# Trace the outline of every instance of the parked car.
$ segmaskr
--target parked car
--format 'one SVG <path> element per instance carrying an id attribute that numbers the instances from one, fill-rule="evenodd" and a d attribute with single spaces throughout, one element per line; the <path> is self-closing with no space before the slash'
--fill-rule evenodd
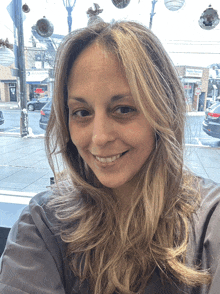
<path id="1" fill-rule="evenodd" d="M 42 109 L 43 106 L 47 104 L 46 103 L 52 100 L 50 97 L 44 97 L 39 99 L 38 99 L 35 101 L 33 101 L 33 100 L 27 103 L 27 107 L 29 111 L 39 110 Z"/>
<path id="2" fill-rule="evenodd" d="M 4 118 L 3 113 L 4 112 L 0 111 L 0 124 L 1 126 L 4 122 Z"/>
<path id="3" fill-rule="evenodd" d="M 220 103 L 220 96 L 218 96 L 215 100 L 211 97 L 207 97 L 206 102 L 206 109 L 207 109 L 213 106 L 214 104 L 219 103 Z"/>
<path id="4" fill-rule="evenodd" d="M 210 136 L 220 139 L 220 103 L 215 103 L 217 104 L 213 104 L 205 113 L 205 118 L 203 122 L 203 131 L 209 135 Z"/>
<path id="5" fill-rule="evenodd" d="M 43 129 L 46 130 L 50 115 L 52 103 L 52 98 L 41 110 L 41 112 L 40 110 L 41 116 L 39 122 L 40 129 L 41 128 Z"/>
<path id="6" fill-rule="evenodd" d="M 211 103 L 209 107 L 207 108 L 206 108 L 205 112 L 205 116 L 213 109 L 218 105 L 220 104 L 220 102 L 216 101 L 212 103 Z"/>

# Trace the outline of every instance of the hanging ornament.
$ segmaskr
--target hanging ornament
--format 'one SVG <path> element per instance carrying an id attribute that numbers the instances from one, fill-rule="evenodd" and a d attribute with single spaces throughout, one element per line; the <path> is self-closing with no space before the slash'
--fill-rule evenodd
<path id="1" fill-rule="evenodd" d="M 180 9 L 181 9 L 185 2 L 185 0 L 164 0 L 164 3 L 167 9 L 171 11 L 176 11 Z"/>
<path id="2" fill-rule="evenodd" d="M 28 5 L 26 4 L 25 3 L 22 7 L 22 11 L 25 13 L 29 13 L 30 11 L 30 9 Z"/>
<path id="3" fill-rule="evenodd" d="M 91 6 L 87 11 L 87 13 L 89 20 L 88 18 L 88 22 L 87 25 L 90 26 L 100 22 L 103 22 L 103 19 L 102 18 L 98 16 L 101 12 L 102 14 L 103 9 L 100 9 L 100 7 L 97 3 L 93 3 L 94 7 L 94 10 Z"/>
<path id="4" fill-rule="evenodd" d="M 217 11 L 212 8 L 210 4 L 209 6 L 210 7 L 206 9 L 202 14 L 198 22 L 199 22 L 200 27 L 206 30 L 210 30 L 214 28 L 218 25 L 220 20 L 219 19 Z"/>
<path id="5" fill-rule="evenodd" d="M 1 38 L 0 40 L 0 65 L 8 67 L 9 66 L 13 64 L 15 60 L 15 57 L 13 51 L 10 49 L 13 49 L 13 45 L 9 44 L 9 42 L 7 38 L 4 42 Z"/>
<path id="6" fill-rule="evenodd" d="M 36 24 L 36 30 L 39 35 L 46 38 L 51 36 L 53 34 L 54 28 L 53 24 L 44 16 L 43 18 L 38 20 Z"/>
<path id="7" fill-rule="evenodd" d="M 112 0 L 112 2 L 117 8 L 121 9 L 127 7 L 130 2 L 130 0 Z"/>

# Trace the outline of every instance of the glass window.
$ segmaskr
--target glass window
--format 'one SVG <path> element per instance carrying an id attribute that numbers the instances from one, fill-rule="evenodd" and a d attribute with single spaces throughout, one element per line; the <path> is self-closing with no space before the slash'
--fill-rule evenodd
<path id="1" fill-rule="evenodd" d="M 213 112 L 218 113 L 220 113 L 220 105 L 218 105 L 214 110 Z"/>
<path id="2" fill-rule="evenodd" d="M 42 0 L 34 1 L 21 1 L 31 9 L 22 13 L 23 19 L 23 27 L 24 49 L 23 54 L 25 61 L 25 92 L 21 95 L 21 87 L 16 62 L 6 66 L 0 65 L 0 108 L 4 117 L 4 122 L 0 126 L 1 143 L 5 139 L 1 153 L 4 159 L 0 161 L 0 166 L 6 175 L 6 167 L 12 172 L 0 181 L 0 190 L 6 190 L 24 192 L 39 192 L 45 189 L 50 183 L 49 178 L 53 176 L 49 167 L 44 149 L 45 126 L 40 125 L 42 107 L 53 97 L 54 81 L 54 67 L 57 49 L 64 38 L 69 32 L 85 27 L 91 22 L 92 18 L 87 12 L 90 7 L 95 10 L 91 0 L 82 1 Z M 99 17 L 106 22 L 123 19 L 137 20 L 146 26 L 151 28 L 152 32 L 158 37 L 168 53 L 176 69 L 183 86 L 187 108 L 185 142 L 187 149 L 191 146 L 207 146 L 219 148 L 219 139 L 207 135 L 202 129 L 207 107 L 215 102 L 220 94 L 220 47 L 219 36 L 220 24 L 211 29 L 202 28 L 199 23 L 200 18 L 205 9 L 210 5 L 210 0 L 185 0 L 183 6 L 174 8 L 175 0 L 165 2 L 170 2 L 168 6 L 164 5 L 165 1 L 150 1 L 140 0 L 125 1 L 127 6 L 119 9 L 114 5 L 112 0 L 99 1 L 100 10 Z M 12 13 L 12 0 L 0 1 L 0 39 L 6 40 L 17 49 L 18 32 L 14 24 L 14 17 Z M 27 108 L 28 132 L 28 140 L 21 140 L 21 112 L 22 108 L 21 99 L 26 94 L 26 101 L 30 104 Z M 47 19 L 49 29 L 53 27 L 53 33 L 49 36 L 38 35 L 37 22 L 43 19 L 43 15 Z M 202 174 L 220 182 L 220 175 L 217 179 L 216 173 L 209 173 L 211 168 Z M 64 2 L 69 2 L 72 6 L 71 18 L 68 14 L 68 8 L 64 6 Z M 219 10 L 219 0 L 212 0 L 212 8 Z M 17 147 L 12 156 L 8 156 L 8 150 L 13 150 L 13 145 Z M 34 162 L 34 154 L 37 147 L 39 151 L 39 156 Z M 20 178 L 20 173 L 29 171 L 24 178 Z M 38 175 L 32 177 L 31 168 L 34 168 L 33 175 Z M 17 175 L 17 179 L 13 178 L 12 174 Z M 202 163 L 203 158 L 197 156 Z M 23 170 L 18 170 L 19 166 Z M 38 99 L 40 103 L 36 103 Z"/>

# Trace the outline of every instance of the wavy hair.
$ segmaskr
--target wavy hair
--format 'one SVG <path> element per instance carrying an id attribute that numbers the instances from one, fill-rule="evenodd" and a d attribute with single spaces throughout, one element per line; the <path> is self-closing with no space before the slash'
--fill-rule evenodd
<path id="1" fill-rule="evenodd" d="M 109 24 L 103 22 L 88 28 L 84 28 L 70 33 L 61 44 L 58 51 L 55 72 L 55 85 L 52 109 L 46 133 L 46 149 L 49 162 L 54 172 L 57 184 L 53 188 L 54 192 L 47 206 L 52 207 L 59 222 L 59 233 L 62 239 L 67 245 L 66 253 L 71 268 L 75 275 L 79 277 L 81 282 L 88 278 L 90 285 L 90 292 L 96 294 L 112 294 L 115 290 L 125 294 L 142 293 L 155 268 L 159 268 L 162 278 L 168 279 L 171 283 L 175 281 L 190 286 L 195 286 L 210 283 L 211 278 L 208 272 L 201 271 L 195 267 L 186 266 L 185 258 L 193 212 L 197 209 L 200 202 L 200 197 L 195 179 L 183 166 L 184 127 L 185 121 L 185 101 L 183 89 L 173 65 L 162 45 L 155 35 L 141 24 L 129 21 L 120 21 Z M 75 145 L 71 142 L 68 124 L 67 87 L 68 79 L 72 65 L 81 52 L 95 42 L 102 46 L 106 51 L 114 54 L 124 69 L 134 99 L 155 131 L 155 146 L 146 162 L 139 172 L 139 180 L 136 187 L 134 200 L 127 215 L 123 219 L 119 218 L 117 200 L 110 189 L 103 186 L 80 156 Z M 60 176 L 57 169 L 61 163 L 65 172 Z"/>

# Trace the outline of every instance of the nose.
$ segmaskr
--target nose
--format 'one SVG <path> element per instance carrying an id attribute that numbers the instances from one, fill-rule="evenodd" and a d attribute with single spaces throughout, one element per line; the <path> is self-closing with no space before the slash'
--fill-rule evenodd
<path id="1" fill-rule="evenodd" d="M 114 124 L 107 115 L 98 114 L 94 116 L 93 126 L 92 139 L 93 143 L 97 146 L 103 146 L 110 142 L 114 141 L 115 139 Z"/>

